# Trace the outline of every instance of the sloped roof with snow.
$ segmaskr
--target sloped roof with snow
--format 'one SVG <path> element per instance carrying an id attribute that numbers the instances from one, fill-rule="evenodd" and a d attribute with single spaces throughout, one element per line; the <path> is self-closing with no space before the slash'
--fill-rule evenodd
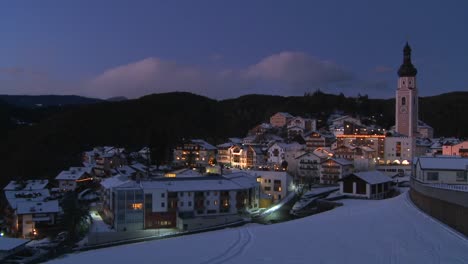
<path id="1" fill-rule="evenodd" d="M 47 186 L 48 182 L 48 180 L 42 179 L 40 180 L 28 180 L 24 182 L 24 185 L 22 184 L 18 181 L 10 181 L 8 185 L 4 187 L 4 191 L 10 190 L 14 191 L 25 190 L 30 191 L 35 190 L 39 190 L 43 189 Z"/>
<path id="2" fill-rule="evenodd" d="M 374 184 L 378 184 L 382 183 L 391 182 L 394 180 L 383 173 L 379 171 L 368 171 L 364 172 L 356 172 L 350 175 L 353 175 L 359 178 L 372 185 Z M 345 179 L 350 176 L 342 178 Z"/>
<path id="3" fill-rule="evenodd" d="M 207 150 L 216 150 L 216 147 L 210 144 L 204 140 L 200 139 L 194 139 L 190 141 L 192 142 L 192 143 L 200 145 L 202 147 Z"/>
<path id="4" fill-rule="evenodd" d="M 30 201 L 22 202 L 18 203 L 17 213 L 18 215 L 23 214 L 29 214 L 50 213 L 58 213 L 60 210 L 59 203 L 58 205 L 58 200 L 52 200 L 48 201 L 40 201 L 42 202 Z"/>
<path id="5" fill-rule="evenodd" d="M 253 186 L 251 181 L 245 179 L 241 179 L 242 175 L 233 175 L 231 179 L 227 177 L 221 176 L 208 176 L 193 178 L 167 178 L 151 181 L 143 181 L 140 183 L 143 189 L 165 189 L 169 192 L 197 191 L 205 191 L 228 190 L 236 190 L 250 188 Z"/>
<path id="6" fill-rule="evenodd" d="M 281 115 L 287 118 L 293 118 L 294 116 L 286 112 L 278 112 L 272 116 L 277 115 Z"/>
<path id="7" fill-rule="evenodd" d="M 89 175 L 90 169 L 89 167 L 72 167 L 68 170 L 67 170 L 60 172 L 58 176 L 56 176 L 55 180 L 77 180 L 79 179 L 88 173 Z"/>
<path id="8" fill-rule="evenodd" d="M 0 251 L 8 251 L 25 244 L 29 242 L 31 240 L 27 239 L 14 238 L 4 237 L 0 237 Z"/>
<path id="9" fill-rule="evenodd" d="M 453 156 L 449 156 L 451 157 L 420 157 L 416 158 L 419 165 L 421 169 L 426 170 L 467 170 L 468 168 L 468 158 L 464 158 Z"/>

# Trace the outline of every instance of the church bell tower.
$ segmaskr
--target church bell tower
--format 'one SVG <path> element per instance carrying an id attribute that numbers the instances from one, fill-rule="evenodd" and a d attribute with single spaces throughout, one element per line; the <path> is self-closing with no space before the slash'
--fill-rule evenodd
<path id="1" fill-rule="evenodd" d="M 403 62 L 398 71 L 398 87 L 396 93 L 396 111 L 395 115 L 396 121 L 396 132 L 411 137 L 416 137 L 418 133 L 417 131 L 418 119 L 418 96 L 416 82 L 416 78 L 417 70 L 411 62 L 411 48 L 407 42 L 403 50 Z"/>

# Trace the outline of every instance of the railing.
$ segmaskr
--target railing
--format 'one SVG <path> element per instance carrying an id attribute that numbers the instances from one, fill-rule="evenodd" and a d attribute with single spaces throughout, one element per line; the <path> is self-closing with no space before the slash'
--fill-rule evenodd
<path id="1" fill-rule="evenodd" d="M 433 183 L 431 184 L 427 184 L 425 185 L 430 186 L 436 188 L 447 189 L 459 191 L 468 192 L 468 185 L 455 185 L 447 184 L 437 183 Z"/>

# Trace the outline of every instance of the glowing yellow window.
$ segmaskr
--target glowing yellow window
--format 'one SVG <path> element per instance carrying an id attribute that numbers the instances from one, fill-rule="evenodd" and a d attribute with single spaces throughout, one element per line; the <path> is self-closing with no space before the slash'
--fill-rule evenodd
<path id="1" fill-rule="evenodd" d="M 135 210 L 142 210 L 142 203 L 133 203 L 132 205 L 132 209 Z"/>

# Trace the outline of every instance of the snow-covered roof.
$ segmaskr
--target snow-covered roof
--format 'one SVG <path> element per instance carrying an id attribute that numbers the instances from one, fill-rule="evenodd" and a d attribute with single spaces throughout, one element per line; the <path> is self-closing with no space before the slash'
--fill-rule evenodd
<path id="1" fill-rule="evenodd" d="M 428 128 L 432 129 L 433 128 L 424 122 L 420 120 L 418 120 L 418 128 Z"/>
<path id="2" fill-rule="evenodd" d="M 420 157 L 416 158 L 417 162 L 418 162 L 421 169 L 425 170 L 468 170 L 468 158 L 463 158 L 455 156 L 446 157 Z"/>
<path id="3" fill-rule="evenodd" d="M 127 176 L 126 176 L 119 175 L 108 178 L 107 178 L 101 181 L 101 185 L 104 189 L 108 189 L 116 187 L 128 182 L 131 181 Z"/>
<path id="4" fill-rule="evenodd" d="M 303 148 L 305 146 L 296 142 L 290 143 L 286 143 L 278 142 L 274 144 L 269 148 L 273 148 L 275 145 L 285 150 L 286 151 L 299 150 Z"/>
<path id="5" fill-rule="evenodd" d="M 197 171 L 190 169 L 185 168 L 183 169 L 182 169 L 170 172 L 165 175 L 170 174 L 176 175 L 174 176 L 176 177 L 200 177 L 203 175 Z"/>
<path id="6" fill-rule="evenodd" d="M 272 116 L 277 115 L 281 115 L 287 118 L 293 118 L 294 116 L 286 112 L 278 112 Z"/>
<path id="7" fill-rule="evenodd" d="M 50 213 L 58 213 L 60 210 L 59 203 L 58 205 L 58 200 L 52 200 L 48 201 L 40 201 L 42 202 L 33 201 L 19 202 L 18 204 L 17 213 L 18 215 L 23 214 L 29 214 Z"/>
<path id="8" fill-rule="evenodd" d="M 391 182 L 394 180 L 383 173 L 379 171 L 368 171 L 364 172 L 356 172 L 350 175 L 353 175 L 359 178 L 372 185 L 374 184 L 378 184 L 382 183 Z M 347 178 L 348 176 L 343 178 L 343 180 Z"/>
<path id="9" fill-rule="evenodd" d="M 204 191 L 227 190 L 236 190 L 250 188 L 252 187 L 252 182 L 244 179 L 240 179 L 238 174 L 236 179 L 230 179 L 226 177 L 218 176 L 207 176 L 195 178 L 166 178 L 158 180 L 148 181 L 141 181 L 140 185 L 144 189 L 165 189 L 169 192 L 197 191 Z"/>
<path id="10" fill-rule="evenodd" d="M 202 147 L 207 150 L 216 150 L 216 147 L 210 144 L 204 140 L 200 139 L 192 139 L 191 141 L 192 143 L 200 145 Z"/>
<path id="11" fill-rule="evenodd" d="M 117 173 L 123 176 L 129 177 L 134 173 L 137 171 L 131 167 L 127 165 L 124 166 L 116 168 L 115 169 Z"/>
<path id="12" fill-rule="evenodd" d="M 223 149 L 233 147 L 231 146 L 236 145 L 232 142 L 228 142 L 226 143 L 225 143 L 217 145 L 217 148 Z"/>
<path id="13" fill-rule="evenodd" d="M 43 201 L 45 198 L 50 196 L 50 193 L 48 189 L 41 189 L 43 190 L 24 191 L 26 190 L 12 191 L 5 191 L 4 193 L 7 200 L 8 201 L 11 208 L 16 209 L 19 202 L 28 201 L 28 200 L 35 201 Z"/>
<path id="14" fill-rule="evenodd" d="M 318 158 L 320 158 L 319 156 L 312 152 L 305 152 L 301 154 L 294 158 L 297 159 L 298 159 L 304 156 L 308 155 L 312 155 Z"/>
<path id="15" fill-rule="evenodd" d="M 68 170 L 65 170 L 59 173 L 59 175 L 54 179 L 59 180 L 77 180 L 86 175 L 90 173 L 90 168 L 88 167 L 72 167 Z"/>
<path id="16" fill-rule="evenodd" d="M 228 138 L 229 141 L 236 144 L 242 143 L 242 139 L 240 138 L 230 137 L 232 138 Z"/>
<path id="17" fill-rule="evenodd" d="M 27 243 L 31 240 L 28 239 L 13 238 L 5 237 L 0 237 L 0 251 L 9 251 Z"/>
<path id="18" fill-rule="evenodd" d="M 148 168 L 147 167 L 147 166 L 141 163 L 135 162 L 130 165 L 130 168 L 134 169 L 134 170 L 142 172 L 146 172 Z"/>
<path id="19" fill-rule="evenodd" d="M 5 191 L 10 190 L 14 191 L 15 190 L 29 190 L 27 191 L 34 190 L 38 190 L 43 189 L 47 186 L 48 182 L 48 180 L 42 179 L 40 180 L 29 180 L 25 181 L 23 186 L 19 181 L 10 181 L 10 183 L 5 187 L 4 188 Z"/>
<path id="20" fill-rule="evenodd" d="M 346 159 L 340 158 L 332 158 L 329 160 L 332 160 L 339 164 L 343 166 L 348 166 L 353 164 L 353 162 Z M 329 161 L 327 160 L 326 160 L 321 163 L 323 163 Z"/>

